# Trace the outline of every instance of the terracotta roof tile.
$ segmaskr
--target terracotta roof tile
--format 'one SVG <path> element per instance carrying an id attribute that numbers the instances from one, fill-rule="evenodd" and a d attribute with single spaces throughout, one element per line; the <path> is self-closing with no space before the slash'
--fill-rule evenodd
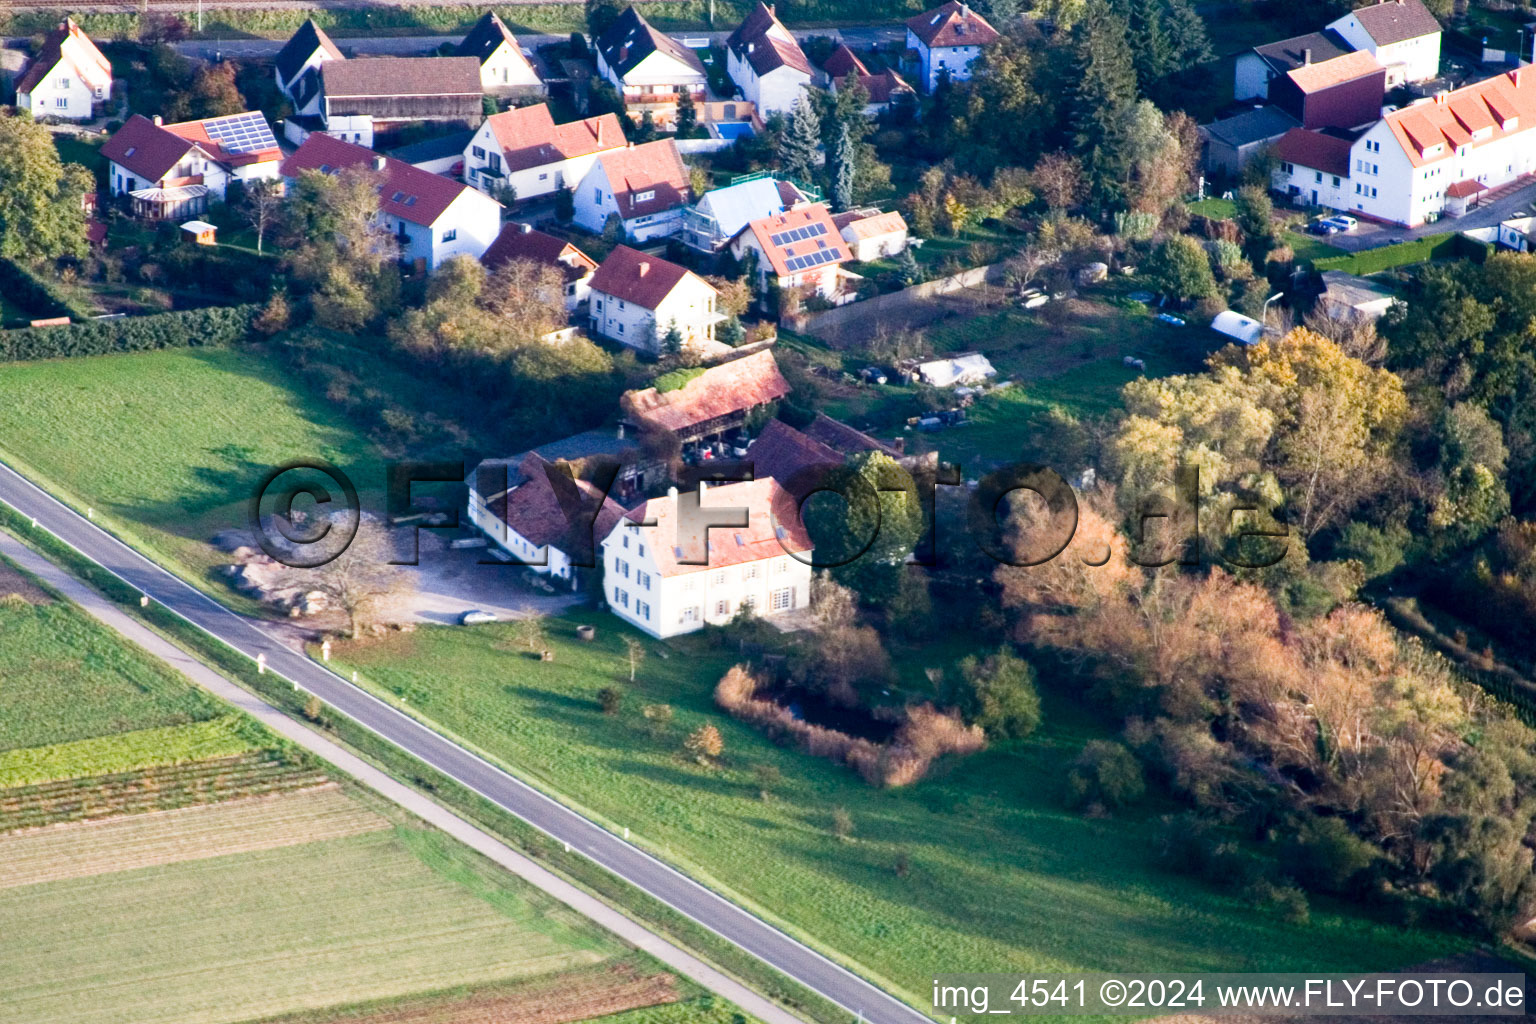
<path id="1" fill-rule="evenodd" d="M 470 191 L 468 186 L 395 159 L 376 154 L 372 150 L 316 132 L 310 135 L 300 147 L 283 162 L 280 173 L 286 178 L 297 178 L 302 170 L 319 170 L 328 174 L 352 167 L 374 168 L 375 160 L 383 162 L 380 184 L 380 208 L 382 212 L 422 226 L 431 226 L 463 192 Z"/>
<path id="2" fill-rule="evenodd" d="M 670 138 L 605 153 L 598 158 L 623 220 L 673 209 L 689 202 L 689 177 L 675 142 Z"/>
<path id="3" fill-rule="evenodd" d="M 1253 51 L 1278 73 L 1283 74 L 1307 63 L 1309 57 L 1312 62 L 1324 62 L 1352 52 L 1353 48 L 1340 36 L 1330 29 L 1285 39 L 1255 47 Z"/>
<path id="4" fill-rule="evenodd" d="M 795 498 L 771 478 L 708 486 L 703 492 L 649 499 L 626 514 L 625 521 L 639 523 L 653 520 L 655 525 L 630 527 L 651 542 L 659 575 L 669 577 L 809 552 L 814 548 L 800 518 Z M 746 508 L 748 524 L 742 528 L 718 527 L 691 536 L 680 529 L 678 505 L 683 502 L 696 503 L 701 508 Z"/>
<path id="5" fill-rule="evenodd" d="M 693 275 L 688 269 L 660 258 L 643 253 L 621 244 L 612 251 L 597 270 L 590 284 L 592 289 L 652 311 L 686 278 Z"/>
<path id="6" fill-rule="evenodd" d="M 1369 51 L 1357 51 L 1324 61 L 1300 66 L 1288 72 L 1288 76 L 1303 93 L 1313 93 L 1377 73 L 1384 74 L 1384 68 Z"/>
<path id="7" fill-rule="evenodd" d="M 783 484 L 789 484 L 797 474 L 811 467 L 829 467 L 842 465 L 844 458 L 838 451 L 775 418 L 769 421 L 749 446 L 747 460 L 752 464 L 755 479 L 773 478 Z"/>
<path id="8" fill-rule="evenodd" d="M 512 259 L 522 259 L 553 266 L 561 270 L 567 281 L 580 279 L 596 270 L 597 263 L 571 243 L 518 222 L 509 222 L 503 226 L 497 238 L 481 257 L 481 263 L 490 270 Z"/>
<path id="9" fill-rule="evenodd" d="M 869 75 L 869 70 L 851 49 L 845 44 L 840 44 L 824 64 L 824 71 L 832 78 L 841 78 L 849 74 L 862 75 Z"/>
<path id="10" fill-rule="evenodd" d="M 780 67 L 786 66 L 810 76 L 813 72 L 810 63 L 791 33 L 779 22 L 773 10 L 759 0 L 756 6 L 727 40 L 726 46 L 740 58 L 746 60 L 760 77 Z"/>
<path id="11" fill-rule="evenodd" d="M 907 225 L 900 212 L 892 211 L 850 219 L 837 225 L 846 238 L 850 232 L 858 241 L 907 230 Z"/>
<path id="12" fill-rule="evenodd" d="M 819 267 L 838 264 L 852 258 L 825 204 L 805 204 L 782 213 L 752 221 L 744 230 L 752 233 L 765 254 L 775 275 L 782 277 L 791 277 Z M 815 262 L 800 263 L 808 258 Z"/>
<path id="13" fill-rule="evenodd" d="M 950 0 L 942 6 L 907 20 L 906 25 L 928 48 L 986 45 L 1000 38 L 1000 34 L 975 10 L 955 0 Z"/>
<path id="14" fill-rule="evenodd" d="M 681 434 L 691 427 L 722 417 L 744 412 L 787 396 L 792 389 L 779 371 L 771 352 L 762 351 L 710 367 L 681 388 L 661 394 L 653 388 L 627 392 L 620 401 L 625 413 L 633 419 Z"/>
<path id="15" fill-rule="evenodd" d="M 502 150 L 504 162 L 511 171 L 523 170 L 578 157 L 626 147 L 627 143 L 617 116 L 612 113 L 556 125 L 547 104 L 538 104 L 495 114 L 486 120 Z"/>
<path id="16" fill-rule="evenodd" d="M 38 54 L 15 83 L 16 93 L 30 93 L 54 67 L 62 61 L 67 63 L 75 70 L 76 74 L 94 87 L 105 86 L 112 78 L 110 63 L 72 18 L 67 18 L 46 36 Z"/>
<path id="17" fill-rule="evenodd" d="M 804 430 L 804 434 L 834 450 L 844 457 L 848 457 L 869 451 L 878 451 L 897 459 L 902 454 L 894 448 L 857 429 L 821 413 L 817 413 L 815 419 Z"/>
<path id="18" fill-rule="evenodd" d="M 1439 96 L 1430 102 L 1418 103 L 1387 115 L 1383 120 L 1413 165 L 1417 167 L 1452 157 L 1458 146 L 1479 147 L 1536 127 L 1536 68 L 1518 68 L 1508 72 Z"/>
<path id="19" fill-rule="evenodd" d="M 482 95 L 479 63 L 474 57 L 375 57 L 325 62 L 320 71 L 327 99 L 406 96 Z"/>
<path id="20" fill-rule="evenodd" d="M 1350 154 L 1352 144 L 1349 140 L 1297 127 L 1287 132 L 1275 145 L 1275 156 L 1280 160 L 1334 175 L 1348 176 L 1350 167 Z"/>
<path id="21" fill-rule="evenodd" d="M 282 152 L 263 114 L 254 110 L 237 114 L 165 125 L 164 130 L 195 143 L 216 160 L 232 167 L 275 161 L 282 159 Z"/>
<path id="22" fill-rule="evenodd" d="M 158 181 L 180 161 L 193 146 L 191 141 L 154 124 L 149 118 L 135 114 L 102 146 L 102 156 L 150 182 Z"/>
<path id="23" fill-rule="evenodd" d="M 578 564 L 594 564 L 595 541 L 607 536 L 624 515 L 624 508 L 589 481 L 578 478 L 569 463 L 548 461 L 536 452 L 527 452 L 517 467 L 518 480 L 511 489 L 487 500 L 490 513 L 536 547 L 552 545 Z"/>

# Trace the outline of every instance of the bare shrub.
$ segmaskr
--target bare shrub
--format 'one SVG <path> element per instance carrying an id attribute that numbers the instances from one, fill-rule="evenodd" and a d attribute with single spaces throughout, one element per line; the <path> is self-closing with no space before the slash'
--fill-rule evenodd
<path id="1" fill-rule="evenodd" d="M 714 695 L 716 704 L 723 709 L 733 712 L 751 700 L 758 684 L 756 679 L 745 665 L 738 664 L 731 667 L 717 685 Z"/>

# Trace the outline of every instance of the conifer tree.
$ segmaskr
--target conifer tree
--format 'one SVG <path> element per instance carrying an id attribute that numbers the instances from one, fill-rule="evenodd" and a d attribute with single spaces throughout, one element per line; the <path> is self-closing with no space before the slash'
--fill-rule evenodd
<path id="1" fill-rule="evenodd" d="M 831 182 L 831 198 L 834 209 L 839 213 L 852 207 L 854 202 L 854 147 L 848 125 L 844 122 L 839 129 L 829 161 L 832 165 Z"/>
<path id="2" fill-rule="evenodd" d="M 779 168 L 784 174 L 800 181 L 810 181 L 818 162 L 817 158 L 821 131 L 820 122 L 813 105 L 802 98 L 796 101 L 780 141 L 777 153 Z"/>

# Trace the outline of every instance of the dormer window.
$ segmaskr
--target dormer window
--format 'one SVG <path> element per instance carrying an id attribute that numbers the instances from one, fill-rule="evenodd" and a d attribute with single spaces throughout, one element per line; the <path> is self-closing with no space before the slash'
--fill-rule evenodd
<path id="1" fill-rule="evenodd" d="M 634 200 L 637 203 L 649 201 L 654 199 L 656 195 L 655 190 L 649 190 L 635 195 Z"/>
<path id="2" fill-rule="evenodd" d="M 1512 132 L 1517 130 L 1519 126 L 1519 121 L 1518 117 L 1511 116 L 1501 121 L 1500 126 L 1501 130 L 1508 132 Z"/>

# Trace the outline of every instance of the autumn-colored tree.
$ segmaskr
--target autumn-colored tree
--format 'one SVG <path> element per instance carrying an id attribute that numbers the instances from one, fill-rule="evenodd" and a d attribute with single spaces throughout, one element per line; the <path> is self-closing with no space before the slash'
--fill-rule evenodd
<path id="1" fill-rule="evenodd" d="M 718 729 L 710 724 L 705 724 L 691 732 L 684 742 L 684 748 L 699 764 L 708 766 L 724 752 L 724 741 Z"/>

